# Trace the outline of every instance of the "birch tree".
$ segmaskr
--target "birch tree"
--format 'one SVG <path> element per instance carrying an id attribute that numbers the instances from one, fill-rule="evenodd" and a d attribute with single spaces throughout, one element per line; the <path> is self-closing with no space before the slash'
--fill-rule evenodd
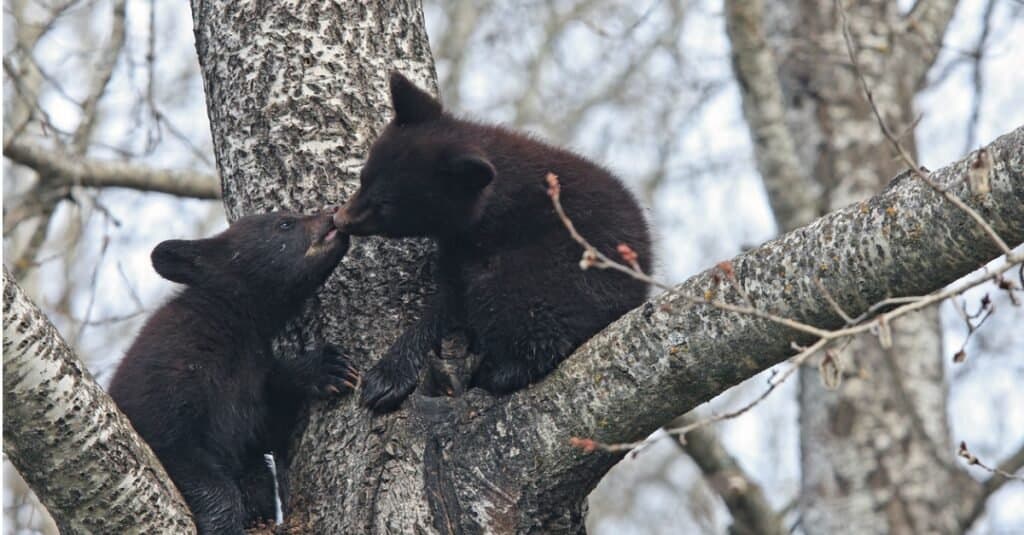
<path id="1" fill-rule="evenodd" d="M 927 175 L 948 197 L 912 173 L 891 173 L 897 180 L 876 196 L 826 215 L 666 291 L 597 334 L 540 384 L 508 397 L 495 398 L 474 389 L 458 397 L 429 397 L 418 391 L 396 414 L 373 416 L 348 399 L 312 407 L 307 427 L 298 435 L 291 475 L 288 527 L 301 532 L 582 532 L 587 493 L 632 443 L 738 382 L 794 356 L 806 359 L 841 339 L 878 328 L 884 320 L 873 305 L 886 299 L 902 298 L 899 316 L 953 294 L 941 288 L 1002 254 L 1008 270 L 1023 259 L 1007 248 L 1024 240 L 1024 128 L 1018 128 L 986 147 L 991 163 L 984 166 L 990 192 L 978 197 L 964 181 L 978 157 L 975 153 Z M 195 0 L 192 7 L 223 198 L 229 218 L 279 208 L 309 211 L 342 201 L 353 191 L 365 150 L 388 118 L 387 73 L 396 68 L 431 90 L 437 90 L 419 2 L 305 2 L 259 3 Z M 356 240 L 348 258 L 307 311 L 279 343 L 279 359 L 300 347 L 326 340 L 345 348 L 360 366 L 366 369 L 418 314 L 429 288 L 432 253 L 425 241 Z M 11 424 L 5 428 L 5 442 L 30 429 Z M 449 345 L 454 360 L 467 356 L 454 337 Z M 840 181 L 856 169 L 837 169 L 833 178 Z M 29 473 L 38 467 L 25 461 L 17 468 Z"/>
<path id="2" fill-rule="evenodd" d="M 773 3 L 771 12 L 760 2 L 726 1 L 727 28 L 733 48 L 733 66 L 743 92 L 744 108 L 760 169 L 780 229 L 786 232 L 834 209 L 860 201 L 884 189 L 891 176 L 917 159 L 914 126 L 918 118 L 914 103 L 942 46 L 944 34 L 957 6 L 957 1 L 918 1 L 904 14 L 896 3 L 870 0 Z M 955 462 L 953 442 L 948 425 L 943 358 L 951 358 L 955 350 L 943 349 L 938 307 L 931 307 L 893 322 L 892 346 L 881 345 L 875 336 L 861 336 L 839 353 L 846 379 L 836 393 L 824 386 L 812 366 L 800 372 L 801 489 L 799 509 L 806 533 L 865 532 L 910 533 L 959 533 L 970 526 L 989 493 L 979 494 L 979 488 Z"/>

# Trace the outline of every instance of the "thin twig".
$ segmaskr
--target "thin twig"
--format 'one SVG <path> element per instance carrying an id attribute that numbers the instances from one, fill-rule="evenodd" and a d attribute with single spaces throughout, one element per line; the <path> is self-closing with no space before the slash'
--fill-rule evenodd
<path id="1" fill-rule="evenodd" d="M 998 467 L 991 467 L 987 465 L 980 460 L 972 453 L 968 449 L 965 442 L 961 441 L 957 454 L 961 457 L 965 459 L 968 465 L 977 466 L 997 476 L 1020 481 L 1024 481 L 1024 475 L 1018 475 L 1004 470 Z"/>
<path id="2" fill-rule="evenodd" d="M 960 303 L 954 302 L 954 307 L 960 315 L 968 328 L 967 334 L 959 350 L 954 354 L 953 363 L 962 363 L 966 358 L 966 348 L 973 334 L 979 330 L 993 314 L 995 310 L 995 306 L 988 294 L 985 294 L 981 301 L 979 308 L 973 315 L 966 310 L 966 303 L 963 299 Z"/>
<path id="3" fill-rule="evenodd" d="M 560 202 L 560 185 L 556 174 L 548 172 L 546 179 L 549 186 L 548 192 L 557 214 L 573 239 L 583 247 L 584 251 L 580 264 L 582 269 L 598 268 L 615 270 L 669 292 L 674 291 L 672 286 L 648 275 L 640 270 L 611 259 L 588 242 L 577 230 L 572 221 L 566 214 Z M 820 337 L 826 336 L 829 331 L 794 320 L 786 318 L 749 306 L 742 306 L 711 299 L 679 294 L 684 300 L 695 305 L 708 305 L 722 310 L 759 317 L 805 333 Z"/>
<path id="4" fill-rule="evenodd" d="M 973 498 L 967 513 L 961 518 L 961 525 L 966 532 L 984 512 L 990 497 L 1007 483 L 1020 480 L 1020 475 L 1010 478 L 999 475 L 999 472 L 1014 474 L 1024 466 L 1024 445 L 1021 445 L 1016 451 L 1000 462 L 995 473 L 984 482 L 981 487 L 981 493 Z"/>
<path id="5" fill-rule="evenodd" d="M 92 324 L 92 319 L 91 317 L 95 302 L 96 296 L 98 292 L 99 274 L 105 258 L 110 242 L 110 237 L 107 233 L 102 240 L 98 259 L 92 273 L 90 285 L 91 291 L 84 318 L 78 328 L 75 337 L 75 345 L 80 346 L 82 337 L 86 328 Z"/>
<path id="6" fill-rule="evenodd" d="M 845 321 L 848 326 L 856 323 L 856 320 L 847 314 L 833 297 L 819 277 L 814 277 L 813 279 L 823 296 L 837 314 Z"/>

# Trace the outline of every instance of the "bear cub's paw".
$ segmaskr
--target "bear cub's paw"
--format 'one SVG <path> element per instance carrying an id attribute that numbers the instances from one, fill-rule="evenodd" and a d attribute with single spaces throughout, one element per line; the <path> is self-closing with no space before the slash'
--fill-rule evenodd
<path id="1" fill-rule="evenodd" d="M 418 372 L 415 366 L 410 363 L 404 358 L 387 355 L 363 376 L 363 381 L 361 399 L 362 404 L 378 413 L 393 411 L 411 394 L 418 384 Z"/>
<path id="2" fill-rule="evenodd" d="M 325 344 L 320 350 L 319 375 L 316 380 L 311 383 L 311 389 L 313 394 L 320 397 L 329 397 L 339 395 L 356 389 L 360 381 L 360 374 L 335 345 Z"/>
<path id="3" fill-rule="evenodd" d="M 304 353 L 294 360 L 281 363 L 282 368 L 277 372 L 291 375 L 287 380 L 301 390 L 305 391 L 309 396 L 321 398 L 333 397 L 356 389 L 360 380 L 360 374 L 350 363 L 337 347 L 330 344 L 326 344 L 318 349 Z"/>

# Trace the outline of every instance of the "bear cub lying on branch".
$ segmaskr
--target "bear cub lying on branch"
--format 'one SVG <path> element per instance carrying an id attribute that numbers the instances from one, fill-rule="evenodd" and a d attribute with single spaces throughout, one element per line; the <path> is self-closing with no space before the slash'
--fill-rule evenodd
<path id="1" fill-rule="evenodd" d="M 187 287 L 154 313 L 143 328 L 119 366 L 109 388 L 110 394 L 163 464 L 190 507 L 200 533 L 243 533 L 243 527 L 259 519 L 275 518 L 275 485 L 263 455 L 271 451 L 287 463 L 287 444 L 302 406 L 310 396 L 335 395 L 352 388 L 359 378 L 343 356 L 330 345 L 285 361 L 271 355 L 270 340 L 316 291 L 348 251 L 349 239 L 334 226 L 330 213 L 307 217 L 283 212 L 243 217 L 216 237 L 192 241 L 172 240 L 159 244 L 152 253 L 153 268 L 163 277 Z"/>
<path id="2" fill-rule="evenodd" d="M 350 234 L 394 237 L 431 236 L 438 244 L 440 256 L 436 279 L 439 290 L 420 320 L 402 333 L 383 358 L 363 377 L 362 403 L 380 412 L 394 409 L 414 390 L 427 353 L 436 349 L 448 329 L 455 325 L 469 327 L 472 350 L 483 357 L 469 384 L 497 394 L 511 393 L 543 378 L 584 341 L 647 298 L 647 284 L 612 270 L 580 270 L 581 247 L 573 241 L 553 208 L 544 178 L 550 171 L 560 177 L 562 205 L 582 235 L 604 254 L 617 258 L 616 246 L 627 243 L 638 255 L 639 266 L 647 272 L 653 263 L 648 225 L 636 200 L 618 179 L 608 171 L 578 155 L 503 128 L 461 120 L 444 112 L 440 103 L 397 72 L 390 79 L 394 118 L 373 146 L 361 174 L 359 191 L 333 216 L 340 229 Z"/>

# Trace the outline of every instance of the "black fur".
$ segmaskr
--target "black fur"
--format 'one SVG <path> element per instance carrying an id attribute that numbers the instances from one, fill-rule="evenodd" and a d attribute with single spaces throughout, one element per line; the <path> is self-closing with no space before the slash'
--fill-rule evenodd
<path id="1" fill-rule="evenodd" d="M 390 80 L 395 117 L 370 150 L 357 193 L 335 215 L 335 221 L 344 231 L 359 235 L 376 234 L 393 237 L 431 236 L 439 243 L 438 294 L 419 322 L 403 332 L 384 357 L 364 376 L 363 403 L 379 411 L 396 408 L 416 386 L 418 373 L 427 354 L 453 324 L 467 324 L 482 358 L 471 383 L 498 395 L 518 390 L 548 374 L 574 349 L 612 321 L 644 301 L 648 285 L 612 270 L 580 270 L 581 247 L 571 239 L 554 211 L 544 178 L 551 171 L 559 176 L 563 206 L 581 233 L 604 253 L 617 258 L 616 246 L 625 242 L 637 252 L 642 269 L 649 270 L 652 260 L 648 227 L 638 203 L 618 179 L 603 168 L 578 155 L 506 129 L 457 119 L 444 112 L 439 102 L 396 72 Z"/>
<path id="2" fill-rule="evenodd" d="M 273 451 L 281 469 L 287 462 L 287 443 L 303 404 L 312 395 L 324 396 L 344 391 L 357 377 L 345 358 L 330 345 L 286 361 L 271 356 L 270 340 L 327 278 L 348 250 L 348 236 L 337 231 L 329 214 L 310 216 L 276 213 L 243 217 L 222 233 L 212 238 L 191 241 L 171 240 L 159 244 L 151 255 L 155 270 L 164 277 L 188 286 L 152 315 L 123 359 L 110 385 L 110 394 L 157 455 L 190 506 L 200 533 L 240 533 L 256 519 L 274 518 L 273 483 L 262 454 Z"/>

